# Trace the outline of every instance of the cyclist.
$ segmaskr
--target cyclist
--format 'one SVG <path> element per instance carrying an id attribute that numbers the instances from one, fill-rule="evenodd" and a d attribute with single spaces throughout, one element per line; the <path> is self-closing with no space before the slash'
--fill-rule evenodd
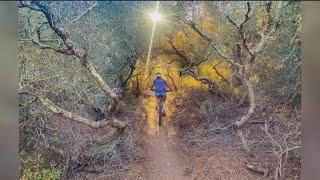
<path id="1" fill-rule="evenodd" d="M 167 92 L 170 91 L 171 91 L 171 89 L 167 84 L 165 80 L 161 77 L 161 73 L 156 73 L 156 77 L 153 81 L 153 84 L 151 88 L 152 91 L 155 91 L 155 95 L 157 99 L 158 103 L 158 109 L 161 105 L 162 107 L 162 112 L 161 112 L 163 116 L 167 115 L 165 113 L 164 101 L 165 103 Z"/>

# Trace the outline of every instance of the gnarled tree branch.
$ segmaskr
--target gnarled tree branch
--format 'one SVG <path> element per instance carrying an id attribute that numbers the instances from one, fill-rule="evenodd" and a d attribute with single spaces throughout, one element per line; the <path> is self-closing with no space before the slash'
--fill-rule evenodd
<path id="1" fill-rule="evenodd" d="M 79 20 L 86 15 L 94 8 L 99 4 L 96 2 L 94 2 L 87 10 L 82 13 L 77 17 L 70 22 L 73 23 L 74 23 Z"/>
<path id="2" fill-rule="evenodd" d="M 110 120 L 95 121 L 88 119 L 59 107 L 47 98 L 38 92 L 36 90 L 36 96 L 42 103 L 45 106 L 54 113 L 57 114 L 61 114 L 62 116 L 72 120 L 83 124 L 88 126 L 92 128 L 99 128 L 107 126 L 110 126 L 119 130 L 122 130 L 126 128 L 125 123 L 122 122 L 115 119 Z"/>
<path id="3" fill-rule="evenodd" d="M 214 42 L 213 39 L 212 39 L 203 32 L 197 27 L 196 26 L 194 22 L 188 22 L 182 18 L 177 15 L 173 16 L 178 19 L 178 20 L 184 24 L 189 26 L 190 27 L 202 38 L 207 42 L 208 42 L 211 48 L 215 50 L 218 54 L 218 55 L 224 59 L 229 59 L 229 56 L 222 52 L 222 50 L 217 47 Z"/>
<path id="4" fill-rule="evenodd" d="M 56 20 L 54 15 L 48 6 L 44 5 L 37 1 L 32 1 L 29 3 L 21 1 L 19 7 L 24 8 L 28 8 L 32 10 L 36 10 L 42 12 L 48 22 L 50 27 L 60 38 L 66 47 L 58 48 L 51 45 L 45 45 L 39 42 L 40 41 L 33 40 L 33 43 L 37 45 L 43 49 L 50 49 L 65 55 L 71 55 L 76 57 L 80 60 L 81 64 L 85 67 L 90 76 L 96 81 L 99 86 L 107 95 L 111 97 L 111 102 L 107 110 L 108 117 L 109 121 L 93 122 L 89 120 L 57 107 L 52 102 L 45 98 L 38 94 L 40 100 L 51 110 L 56 113 L 59 113 L 70 119 L 80 122 L 94 128 L 98 128 L 102 126 L 108 125 L 115 128 L 119 129 L 124 129 L 125 125 L 122 123 L 120 123 L 116 120 L 112 120 L 112 115 L 117 105 L 118 101 L 118 97 L 115 93 L 107 84 L 89 61 L 89 57 L 86 51 L 75 47 L 72 43 L 68 38 L 69 36 L 67 32 L 63 29 L 57 26 Z"/>

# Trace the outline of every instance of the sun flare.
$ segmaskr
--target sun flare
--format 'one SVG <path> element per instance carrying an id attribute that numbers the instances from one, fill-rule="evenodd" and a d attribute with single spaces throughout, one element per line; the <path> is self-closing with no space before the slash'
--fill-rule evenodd
<path id="1" fill-rule="evenodd" d="M 150 13 L 150 16 L 153 22 L 157 22 L 161 20 L 162 18 L 161 14 L 158 13 L 158 11 L 153 11 L 155 12 Z"/>

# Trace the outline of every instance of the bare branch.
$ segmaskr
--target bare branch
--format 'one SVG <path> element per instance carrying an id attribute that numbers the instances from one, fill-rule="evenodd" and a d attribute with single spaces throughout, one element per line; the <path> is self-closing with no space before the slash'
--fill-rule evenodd
<path id="1" fill-rule="evenodd" d="M 259 53 L 263 48 L 267 42 L 269 38 L 275 31 L 275 27 L 272 25 L 275 25 L 275 23 L 271 16 L 270 11 L 271 13 L 271 7 L 272 3 L 270 0 L 269 2 L 265 4 L 265 8 L 267 13 L 267 17 L 268 17 L 266 26 L 264 27 L 262 32 L 258 34 L 261 36 L 261 39 L 259 43 L 257 43 L 255 47 L 252 51 L 255 54 Z"/>
<path id="2" fill-rule="evenodd" d="M 93 5 L 92 5 L 85 11 L 73 20 L 72 19 L 71 23 L 74 23 L 79 20 L 90 12 L 93 8 L 97 6 L 99 4 L 96 2 L 95 1 Z"/>
<path id="3" fill-rule="evenodd" d="M 44 14 L 48 22 L 50 27 L 63 41 L 66 46 L 66 48 L 58 48 L 48 45 L 41 44 L 40 42 L 36 41 L 33 40 L 33 42 L 43 49 L 51 49 L 56 51 L 57 52 L 67 55 L 71 55 L 75 56 L 80 60 L 82 64 L 87 70 L 91 77 L 98 83 L 99 87 L 111 97 L 111 102 L 109 106 L 107 111 L 108 115 L 112 115 L 112 114 L 115 109 L 118 102 L 118 96 L 111 89 L 102 78 L 89 61 L 89 59 L 88 55 L 84 50 L 76 48 L 74 46 L 68 39 L 68 34 L 64 29 L 57 27 L 55 19 L 55 17 L 50 10 L 50 8 L 44 5 L 37 1 L 32 1 L 31 4 L 26 4 L 22 3 L 23 7 L 27 7 L 31 9 L 36 8 Z"/>
<path id="4" fill-rule="evenodd" d="M 29 4 L 22 2 L 20 7 L 26 7 L 32 10 L 36 10 L 42 12 L 47 20 L 50 27 L 62 40 L 64 42 L 65 48 L 58 48 L 51 45 L 45 45 L 37 41 L 33 40 L 33 43 L 37 45 L 43 49 L 50 49 L 65 55 L 72 55 L 78 58 L 83 66 L 84 66 L 89 74 L 97 83 L 102 90 L 111 97 L 111 102 L 107 110 L 108 117 L 108 121 L 94 122 L 58 107 L 49 100 L 38 93 L 38 96 L 41 102 L 46 106 L 52 111 L 56 113 L 62 114 L 63 116 L 87 125 L 94 128 L 97 128 L 108 125 L 114 128 L 125 130 L 125 124 L 117 120 L 112 119 L 112 115 L 118 103 L 118 97 L 115 93 L 106 83 L 90 62 L 88 55 L 84 50 L 76 48 L 74 46 L 68 39 L 69 35 L 65 30 L 57 26 L 55 17 L 52 13 L 49 7 L 44 5 L 37 1 L 33 1 Z"/>
<path id="5" fill-rule="evenodd" d="M 31 1 L 31 4 L 27 6 L 28 8 L 33 9 L 32 7 L 35 7 L 31 5 L 35 5 L 35 6 L 38 10 L 39 11 L 43 13 L 49 24 L 49 25 L 54 32 L 61 38 L 66 46 L 70 49 L 72 48 L 72 44 L 69 42 L 67 42 L 67 38 L 70 36 L 61 28 L 58 28 L 57 25 L 55 17 L 52 13 L 50 9 L 50 7 L 44 5 L 37 1 Z"/>
<path id="6" fill-rule="evenodd" d="M 245 14 L 245 18 L 243 22 L 239 25 L 237 25 L 242 41 L 242 43 L 248 53 L 250 57 L 249 59 L 251 63 L 253 61 L 258 53 L 261 52 L 266 43 L 268 42 L 269 36 L 275 32 L 275 28 L 274 28 L 270 30 L 274 24 L 274 22 L 272 19 L 271 14 L 270 16 L 272 2 L 270 1 L 265 4 L 265 8 L 267 13 L 267 17 L 268 17 L 266 26 L 264 27 L 262 32 L 258 33 L 261 37 L 260 41 L 253 47 L 255 48 L 250 49 L 248 44 L 246 35 L 243 30 L 244 25 L 247 23 L 250 18 L 249 14 L 251 11 L 251 7 L 249 2 L 247 2 L 247 13 Z M 234 24 L 228 16 L 227 17 L 232 24 Z"/>
<path id="7" fill-rule="evenodd" d="M 216 82 L 210 78 L 205 76 L 201 76 L 198 71 L 197 71 L 192 68 L 187 68 L 180 70 L 181 74 L 188 74 L 190 75 L 197 80 L 209 85 L 209 91 L 212 93 L 216 94 L 220 96 L 225 100 L 227 100 L 227 99 L 220 89 Z"/>
<path id="8" fill-rule="evenodd" d="M 223 81 L 227 84 L 230 85 L 230 82 L 220 73 L 216 67 L 217 66 L 223 62 L 222 60 L 221 62 L 220 62 L 213 66 L 213 68 L 216 73 L 222 80 Z"/>
<path id="9" fill-rule="evenodd" d="M 246 21 L 247 23 L 250 18 L 249 13 L 250 15 L 251 10 L 251 6 L 249 0 L 247 3 L 247 11 L 245 15 L 245 18 L 241 24 L 240 22 L 239 28 L 240 28 L 244 27 L 242 26 L 245 25 Z"/>
<path id="10" fill-rule="evenodd" d="M 236 22 L 232 20 L 230 16 L 227 14 L 225 14 L 225 15 L 230 23 L 236 27 L 238 30 L 239 26 Z"/>
<path id="11" fill-rule="evenodd" d="M 228 59 L 229 57 L 229 56 L 225 54 L 215 45 L 213 40 L 206 35 L 200 30 L 197 28 L 194 22 L 189 22 L 185 21 L 185 20 L 177 15 L 174 15 L 174 17 L 175 17 L 181 22 L 186 25 L 187 25 L 193 29 L 196 33 L 206 41 L 208 42 L 211 47 L 212 48 L 217 52 L 219 56 L 225 59 Z"/>
<path id="12" fill-rule="evenodd" d="M 37 7 L 32 5 L 31 3 L 26 1 L 22 1 L 20 0 L 19 3 L 19 8 L 28 8 L 32 10 L 39 11 L 41 11 L 40 8 Z"/>
<path id="13" fill-rule="evenodd" d="M 53 46 L 54 45 L 43 44 L 40 42 L 36 40 L 32 39 L 31 41 L 36 45 L 40 47 L 42 49 L 48 49 L 53 50 L 59 53 L 66 55 L 73 55 L 73 52 L 72 51 L 68 49 L 64 49 Z"/>
<path id="14" fill-rule="evenodd" d="M 93 128 L 98 128 L 108 126 L 110 126 L 117 129 L 123 129 L 126 127 L 124 123 L 119 121 L 115 119 L 111 120 L 95 121 L 90 120 L 81 116 L 75 114 L 71 112 L 61 108 L 57 106 L 51 101 L 37 91 L 36 90 L 36 95 L 39 100 L 49 109 L 54 113 L 59 114 L 60 114 L 65 117 L 74 121 L 76 121 L 83 124 Z"/>
<path id="15" fill-rule="evenodd" d="M 275 22 L 272 18 L 270 13 L 271 11 L 271 9 L 272 1 L 269 1 L 269 2 L 265 4 L 265 9 L 267 13 L 267 23 L 263 29 L 259 34 L 261 37 L 260 41 L 255 46 L 252 50 L 252 52 L 254 55 L 257 54 L 262 51 L 264 47 L 267 43 L 270 37 L 275 31 L 276 30 L 275 26 Z"/>
<path id="16" fill-rule="evenodd" d="M 245 15 L 245 19 L 239 24 L 238 24 L 234 21 L 231 19 L 230 15 L 226 14 L 225 15 L 229 22 L 233 25 L 239 30 L 243 30 L 242 29 L 245 24 L 246 23 L 247 23 L 250 18 L 249 13 L 250 15 L 251 9 L 251 7 L 250 2 L 247 2 L 247 11 Z"/>
<path id="17" fill-rule="evenodd" d="M 188 58 L 187 59 L 187 55 L 186 57 L 182 52 L 177 49 L 177 48 L 173 43 L 172 39 L 168 41 L 170 42 L 169 43 L 171 47 L 174 51 L 180 58 L 184 60 L 185 63 L 189 64 L 190 62 Z"/>

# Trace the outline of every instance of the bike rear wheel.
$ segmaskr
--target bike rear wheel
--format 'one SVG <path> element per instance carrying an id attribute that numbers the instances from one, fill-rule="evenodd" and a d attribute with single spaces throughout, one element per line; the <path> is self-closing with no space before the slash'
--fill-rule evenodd
<path id="1" fill-rule="evenodd" d="M 163 112 L 164 114 L 163 109 L 163 104 L 165 100 L 165 96 L 158 96 L 157 99 L 158 100 L 157 109 L 159 118 L 158 121 L 159 127 L 162 123 L 162 117 L 164 116 Z"/>
<path id="2" fill-rule="evenodd" d="M 162 110 L 162 106 L 160 105 L 158 109 L 159 122 L 158 120 L 159 126 L 160 126 L 162 122 L 162 115 L 163 117 Z"/>

